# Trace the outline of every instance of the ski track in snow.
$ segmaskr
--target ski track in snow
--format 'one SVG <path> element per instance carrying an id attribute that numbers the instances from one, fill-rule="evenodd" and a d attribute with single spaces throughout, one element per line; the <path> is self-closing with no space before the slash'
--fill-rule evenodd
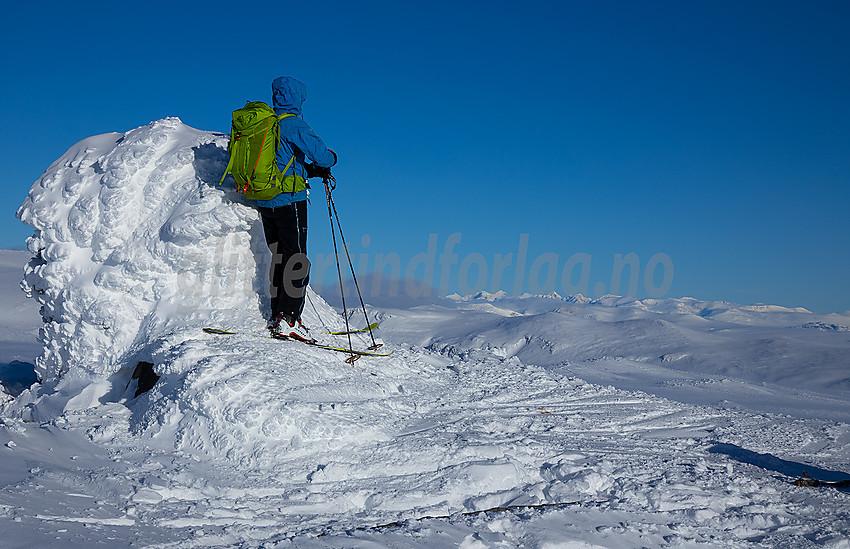
<path id="1" fill-rule="evenodd" d="M 716 439 L 824 464 L 822 444 L 829 444 L 847 459 L 847 426 L 685 405 L 639 393 L 597 386 L 510 359 L 493 357 L 459 360 L 410 348 L 398 350 L 398 358 L 363 360 L 353 369 L 312 349 L 246 338 L 210 340 L 210 365 L 200 365 L 212 386 L 204 390 L 234 431 L 280 437 L 280 417 L 304 418 L 301 444 L 260 467 L 237 466 L 226 456 L 194 456 L 191 446 L 156 449 L 156 441 L 129 431 L 129 410 L 117 403 L 70 414 L 38 430 L 81 432 L 110 451 L 94 468 L 61 468 L 48 461 L 25 480 L 6 488 L 0 501 L 8 516 L 22 518 L 19 528 L 32 528 L 31 520 L 45 536 L 81 523 L 86 529 L 75 534 L 82 546 L 99 533 L 151 547 L 225 546 L 263 542 L 270 546 L 350 546 L 368 542 L 450 546 L 470 536 L 486 545 L 539 546 L 572 538 L 602 546 L 662 546 L 694 543 L 709 546 L 743 546 L 748 539 L 772 546 L 828 546 L 848 530 L 848 496 L 835 490 L 805 490 L 790 485 L 786 477 L 707 452 Z M 281 357 L 311 370 L 323 364 L 322 385 L 274 383 L 282 408 L 262 411 L 268 417 L 231 417 L 229 407 L 241 394 L 264 400 L 262 385 L 285 372 L 291 378 L 301 378 L 292 368 L 257 367 Z M 501 506 L 560 502 L 576 506 L 463 517 L 458 513 Z M 34 516 L 12 511 L 21 500 L 39 512 Z M 355 530 L 399 521 L 402 526 L 377 530 Z M 244 357 L 245 368 L 232 368 L 234 353 Z M 452 515 L 451 519 L 416 521 L 416 517 Z M 37 428 L 10 422 L 25 434 Z"/>
<path id="2" fill-rule="evenodd" d="M 38 181 L 20 216 L 36 227 L 25 284 L 48 318 L 41 336 L 46 351 L 35 361 L 43 382 L 3 406 L 0 416 L 0 535 L 5 547 L 541 547 L 850 547 L 850 494 L 839 490 L 795 488 L 788 474 L 734 458 L 750 450 L 840 473 L 850 471 L 850 429 L 846 423 L 848 315 L 814 315 L 802 310 L 677 300 L 643 300 L 483 295 L 404 310 L 369 310 L 382 324 L 378 333 L 395 354 L 387 358 L 360 358 L 352 368 L 341 354 L 261 337 L 264 296 L 238 288 L 247 277 L 253 290 L 263 287 L 267 257 L 238 251 L 259 235 L 256 214 L 228 191 L 212 186 L 226 159 L 222 137 L 167 119 L 127 133 L 94 137 L 73 148 Z M 119 191 L 127 205 L 142 204 L 119 235 L 109 233 L 116 220 L 79 214 L 104 207 Z M 309 325 L 339 328 L 343 321 L 313 292 L 305 312 Z M 138 360 L 150 360 L 161 379 L 138 398 L 130 375 Z M 180 275 L 205 281 L 208 294 L 186 294 Z M 225 336 L 204 334 L 199 328 L 211 324 L 244 332 Z M 174 200 L 150 200 L 150 180 Z"/>

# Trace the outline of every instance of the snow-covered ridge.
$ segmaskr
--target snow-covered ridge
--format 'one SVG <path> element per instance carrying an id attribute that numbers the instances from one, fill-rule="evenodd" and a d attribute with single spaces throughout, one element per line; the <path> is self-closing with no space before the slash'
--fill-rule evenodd
<path id="1" fill-rule="evenodd" d="M 738 304 L 722 301 L 702 301 L 692 298 L 645 299 L 608 295 L 593 300 L 577 294 L 572 297 L 494 294 L 484 292 L 468 296 L 455 296 L 430 312 L 433 324 L 424 329 L 420 322 L 413 330 L 397 320 L 406 337 L 432 350 L 458 357 L 486 351 L 506 358 L 517 357 L 523 362 L 567 370 L 586 380 L 628 388 L 635 388 L 692 403 L 715 402 L 734 399 L 737 405 L 762 410 L 847 419 L 842 403 L 850 392 L 848 374 L 850 343 L 844 336 L 850 324 L 850 313 L 818 315 L 803 308 Z M 828 408 L 800 410 L 788 394 L 801 389 L 817 391 L 831 403 Z M 733 394 L 739 384 L 776 384 L 764 393 L 770 397 Z M 693 384 L 694 390 L 678 390 L 684 384 Z"/>
<path id="2" fill-rule="evenodd" d="M 500 290 L 494 293 L 483 291 L 473 294 L 462 296 L 456 293 L 449 295 L 447 299 L 459 303 L 467 303 L 524 300 L 528 302 L 544 300 L 559 301 L 576 304 L 599 305 L 609 307 L 633 308 L 657 312 L 667 312 L 675 310 L 707 317 L 726 312 L 733 311 L 744 314 L 751 313 L 795 313 L 812 314 L 809 310 L 803 307 L 789 307 L 762 304 L 742 305 L 724 301 L 704 301 L 689 297 L 658 299 L 654 298 L 640 299 L 633 297 L 608 294 L 594 299 L 578 294 L 564 297 L 556 292 L 544 295 L 525 293 L 518 296 L 511 296 L 507 292 Z M 763 318 L 766 315 L 757 315 Z"/>

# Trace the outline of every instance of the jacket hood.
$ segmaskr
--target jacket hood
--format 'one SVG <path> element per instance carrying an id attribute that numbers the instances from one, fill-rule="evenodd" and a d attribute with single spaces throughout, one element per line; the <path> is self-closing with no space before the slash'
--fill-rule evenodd
<path id="1" fill-rule="evenodd" d="M 283 76 L 275 79 L 272 84 L 273 107 L 276 113 L 289 113 L 301 115 L 302 105 L 306 98 L 306 86 L 301 82 L 293 77 Z"/>

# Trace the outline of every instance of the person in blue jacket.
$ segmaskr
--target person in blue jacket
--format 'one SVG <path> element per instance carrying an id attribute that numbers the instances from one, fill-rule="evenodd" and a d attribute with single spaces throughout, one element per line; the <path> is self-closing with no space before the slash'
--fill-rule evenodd
<path id="1" fill-rule="evenodd" d="M 261 217 L 266 241 L 274 257 L 270 273 L 271 315 L 269 329 L 275 334 L 306 340 L 312 339 L 301 321 L 309 275 L 309 262 L 307 258 L 307 189 L 293 192 L 283 192 L 269 200 L 256 200 Z M 307 123 L 301 119 L 302 105 L 306 98 L 306 86 L 293 77 L 282 76 L 272 82 L 273 107 L 277 115 L 288 113 L 296 115 L 280 119 L 280 141 L 278 145 L 276 161 L 279 169 L 283 171 L 295 156 L 283 177 L 294 175 L 296 179 L 306 180 L 310 177 L 330 177 L 330 167 L 336 164 L 337 157 Z"/>

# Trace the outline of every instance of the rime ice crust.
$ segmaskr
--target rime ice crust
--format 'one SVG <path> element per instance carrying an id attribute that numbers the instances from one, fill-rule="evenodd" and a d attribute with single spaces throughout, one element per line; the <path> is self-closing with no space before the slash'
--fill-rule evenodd
<path id="1" fill-rule="evenodd" d="M 45 323 L 40 336 L 45 347 L 35 366 L 41 379 L 53 380 L 74 369 L 91 378 L 104 378 L 116 372 L 159 335 L 171 329 L 190 327 L 217 321 L 257 323 L 262 305 L 257 294 L 263 291 L 266 255 L 253 253 L 263 247 L 257 212 L 216 183 L 227 162 L 225 135 L 191 129 L 176 118 L 167 118 L 122 134 L 113 132 L 82 140 L 52 165 L 33 186 L 16 216 L 36 230 L 26 245 L 35 256 L 25 270 L 24 289 L 40 303 Z"/>
<path id="2" fill-rule="evenodd" d="M 52 165 L 34 185 L 16 216 L 36 230 L 26 243 L 34 256 L 25 268 L 22 286 L 40 305 L 44 324 L 38 336 L 44 348 L 35 365 L 41 382 L 8 405 L 6 411 L 27 421 L 50 421 L 122 402 L 132 412 L 127 421 L 110 424 L 110 441 L 123 428 L 135 434 L 167 440 L 166 445 L 210 456 L 224 456 L 243 465 L 271 464 L 282 447 L 291 449 L 306 441 L 341 437 L 327 423 L 316 427 L 309 414 L 294 417 L 276 396 L 289 387 L 273 367 L 290 361 L 299 366 L 297 384 L 320 379 L 316 350 L 307 353 L 311 360 L 291 357 L 285 345 L 256 348 L 259 340 L 243 334 L 242 340 L 219 340 L 200 331 L 203 326 L 234 328 L 246 333 L 263 331 L 268 313 L 267 276 L 271 260 L 257 211 L 227 185 L 217 185 L 227 163 L 227 136 L 190 128 L 176 118 L 167 118 L 122 134 L 106 134 L 82 140 Z M 309 305 L 303 314 L 307 325 L 339 328 L 337 313 L 309 288 Z M 144 397 L 135 398 L 130 374 L 140 361 L 150 361 L 160 380 Z M 251 386 L 251 398 L 231 388 Z M 271 419 L 258 421 L 250 419 L 268 414 Z M 268 445 L 268 436 L 284 438 Z"/>

